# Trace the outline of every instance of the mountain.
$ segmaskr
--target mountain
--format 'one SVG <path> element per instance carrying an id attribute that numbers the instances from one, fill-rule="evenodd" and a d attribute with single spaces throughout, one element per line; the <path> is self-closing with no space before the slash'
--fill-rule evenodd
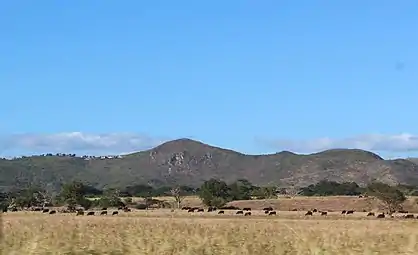
<path id="1" fill-rule="evenodd" d="M 39 183 L 54 188 L 61 184 L 75 179 L 84 181 L 99 187 L 109 186 L 118 187 L 142 183 L 152 183 L 156 185 L 167 185 L 178 184 L 196 186 L 208 179 L 214 177 L 230 182 L 241 178 L 245 178 L 258 185 L 271 184 L 305 186 L 326 179 L 339 182 L 346 181 L 353 181 L 363 185 L 374 180 L 392 184 L 400 183 L 405 184 L 418 185 L 418 165 L 409 160 L 402 159 L 392 160 L 385 160 L 372 152 L 356 149 L 334 149 L 307 155 L 297 154 L 287 151 L 266 155 L 247 155 L 234 151 L 220 148 L 189 139 L 180 139 L 167 142 L 152 149 L 123 156 L 122 158 L 85 158 L 72 155 L 46 155 L 26 157 L 10 160 L 4 159 L 0 160 L 0 187 L 6 188 L 28 182 Z"/>

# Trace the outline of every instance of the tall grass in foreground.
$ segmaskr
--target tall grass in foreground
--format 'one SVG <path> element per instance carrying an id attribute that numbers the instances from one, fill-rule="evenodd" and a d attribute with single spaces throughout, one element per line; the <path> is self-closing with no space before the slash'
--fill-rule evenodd
<path id="1" fill-rule="evenodd" d="M 193 217 L 189 218 L 163 217 L 158 218 L 146 217 L 115 217 L 107 216 L 79 217 L 64 215 L 51 216 L 47 215 L 6 215 L 3 217 L 4 239 L 0 246 L 0 253 L 5 255 L 12 254 L 26 255 L 37 254 L 129 254 L 138 255 L 147 254 L 166 255 L 170 254 L 195 255 L 205 254 L 210 255 L 262 255 L 285 254 L 389 254 L 418 254 L 418 221 L 394 220 L 324 219 L 295 220 L 276 218 L 204 218 Z"/>

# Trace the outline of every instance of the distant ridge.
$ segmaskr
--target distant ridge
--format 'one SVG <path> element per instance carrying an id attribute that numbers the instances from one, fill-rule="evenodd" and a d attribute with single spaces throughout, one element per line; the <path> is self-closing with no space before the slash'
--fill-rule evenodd
<path id="1" fill-rule="evenodd" d="M 209 145 L 199 141 L 184 138 L 166 142 L 151 149 L 124 155 L 121 157 L 85 159 L 69 155 L 61 156 L 52 155 L 46 156 L 34 156 L 10 160 L 0 160 L 0 187 L 8 187 L 26 182 L 39 183 L 53 187 L 58 186 L 62 183 L 74 179 L 83 180 L 90 183 L 95 183 L 98 187 L 109 186 L 117 187 L 150 182 L 160 185 L 167 185 L 180 184 L 195 186 L 210 178 L 219 178 L 231 183 L 237 179 L 245 178 L 256 184 L 275 184 L 283 186 L 290 185 L 305 186 L 326 179 L 340 182 L 347 181 L 352 181 L 363 184 L 376 180 L 391 184 L 401 183 L 405 184 L 418 185 L 418 168 L 417 161 L 413 159 L 407 159 L 385 160 L 375 153 L 358 149 L 333 149 L 311 154 L 302 155 L 287 151 L 264 155 L 246 155 L 242 153 Z"/>

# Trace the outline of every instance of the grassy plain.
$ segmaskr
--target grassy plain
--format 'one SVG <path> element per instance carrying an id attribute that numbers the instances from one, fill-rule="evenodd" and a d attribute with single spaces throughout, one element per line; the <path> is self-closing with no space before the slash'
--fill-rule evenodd
<path id="1" fill-rule="evenodd" d="M 45 215 L 39 212 L 10 212 L 2 215 L 3 237 L 0 243 L 0 253 L 5 255 L 14 254 L 65 254 L 69 255 L 82 254 L 125 254 L 140 255 L 144 254 L 169 255 L 179 254 L 186 255 L 259 255 L 292 254 L 298 255 L 313 254 L 319 255 L 332 254 L 339 255 L 350 254 L 418 254 L 418 219 L 402 219 L 395 214 L 395 218 L 378 219 L 366 216 L 365 212 L 357 212 L 352 215 L 341 215 L 340 209 L 354 209 L 360 211 L 361 206 L 367 205 L 379 212 L 378 203 L 372 199 L 346 197 L 308 198 L 298 197 L 290 199 L 284 198 L 273 200 L 249 201 L 236 201 L 231 203 L 241 207 L 253 207 L 252 215 L 247 217 L 240 215 L 235 215 L 235 211 L 226 211 L 224 215 L 219 215 L 215 212 L 189 213 L 179 210 L 162 209 L 143 211 L 121 212 L 115 216 L 77 216 L 70 214 Z M 258 208 L 271 205 L 282 210 L 275 216 L 267 216 Z M 305 209 L 331 210 L 327 216 L 315 215 L 311 217 L 304 216 Z M 184 200 L 185 205 L 200 206 L 196 197 L 189 197 Z M 415 198 L 410 198 L 406 205 L 413 209 Z M 298 206 L 299 211 L 285 211 Z M 170 201 L 170 197 L 158 199 Z"/>

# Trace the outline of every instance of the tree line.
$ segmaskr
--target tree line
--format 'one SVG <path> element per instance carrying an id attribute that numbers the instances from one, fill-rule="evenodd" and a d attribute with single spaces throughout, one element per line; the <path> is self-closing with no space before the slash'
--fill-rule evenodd
<path id="1" fill-rule="evenodd" d="M 363 187 L 354 182 L 347 182 L 341 183 L 324 180 L 306 187 L 297 187 L 257 186 L 245 179 L 241 179 L 229 184 L 217 179 L 209 179 L 197 188 L 187 186 L 157 187 L 141 184 L 129 186 L 122 189 L 99 189 L 79 181 L 75 181 L 62 185 L 61 190 L 56 194 L 52 194 L 41 187 L 35 185 L 23 188 L 15 189 L 0 194 L 0 207 L 4 210 L 12 208 L 28 209 L 32 207 L 64 206 L 70 211 L 74 211 L 78 206 L 87 210 L 93 207 L 115 207 L 134 206 L 138 209 L 146 209 L 153 206 L 164 207 L 180 207 L 185 197 L 197 194 L 205 206 L 221 207 L 232 201 L 239 200 L 272 199 L 281 195 L 290 198 L 296 196 L 335 196 L 339 195 L 352 196 L 369 195 L 377 197 L 391 209 L 399 207 L 406 199 L 406 195 L 418 195 L 418 187 L 403 185 L 391 186 L 377 182 L 373 182 Z M 172 196 L 175 203 L 171 204 L 159 199 L 162 196 Z M 132 197 L 143 197 L 142 202 L 133 201 Z"/>

